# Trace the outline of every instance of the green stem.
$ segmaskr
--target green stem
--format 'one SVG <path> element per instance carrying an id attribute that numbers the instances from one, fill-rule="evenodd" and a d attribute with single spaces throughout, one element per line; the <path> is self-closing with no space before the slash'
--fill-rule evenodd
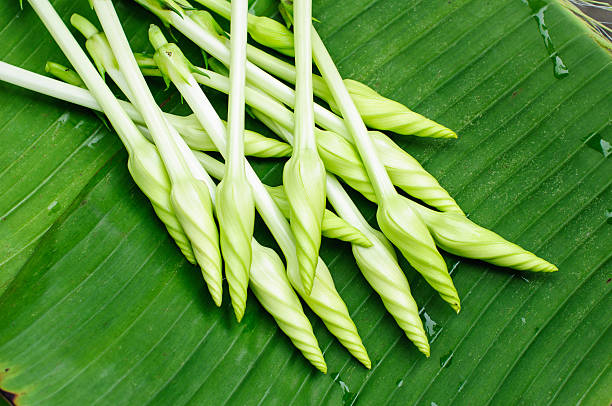
<path id="1" fill-rule="evenodd" d="M 377 154 L 375 146 L 367 131 L 366 127 L 332 59 L 317 32 L 311 24 L 313 51 L 314 59 L 336 102 L 339 107 L 361 157 L 379 202 L 383 204 L 386 198 L 397 193 L 383 164 Z"/>
<path id="2" fill-rule="evenodd" d="M 176 13 L 168 10 L 163 11 L 155 10 L 158 16 L 170 24 L 200 47 L 215 58 L 228 65 L 230 56 L 228 47 L 217 35 L 207 31 L 190 18 L 188 10 L 185 16 L 180 16 Z M 291 107 L 295 107 L 295 92 L 290 87 L 247 60 L 246 67 L 246 77 L 248 82 L 259 89 Z M 343 121 L 340 117 L 314 102 L 314 110 L 315 120 L 326 129 L 336 132 L 350 140 L 351 138 Z"/>
<path id="3" fill-rule="evenodd" d="M 89 89 L 117 132 L 122 142 L 130 154 L 134 152 L 138 144 L 146 141 L 135 126 L 85 54 L 48 0 L 28 0 L 31 5 L 79 75 Z"/>
<path id="4" fill-rule="evenodd" d="M 228 153 L 226 159 L 226 169 L 230 179 L 244 176 L 244 138 L 243 140 L 245 115 L 246 55 L 247 31 L 246 25 L 248 10 L 248 0 L 234 0 L 231 4 L 230 70 L 229 74 L 230 82 L 228 113 Z"/>
<path id="5" fill-rule="evenodd" d="M 149 129 L 166 167 L 169 176 L 173 183 L 188 175 L 189 171 L 188 167 L 182 158 L 178 147 L 169 135 L 170 131 L 167 124 L 148 87 L 138 67 L 111 0 L 93 0 L 94 8 L 109 42 L 131 94 L 134 98 L 133 102 L 141 113 Z"/>
<path id="6" fill-rule="evenodd" d="M 295 128 L 294 133 L 296 138 L 296 142 L 294 146 L 295 150 L 298 154 L 302 151 L 308 149 L 316 151 L 316 144 L 314 134 L 314 119 L 312 85 L 312 48 L 310 38 L 311 0 L 300 0 L 296 2 L 295 13 L 295 48 L 296 70 L 296 95 L 295 118 Z"/>

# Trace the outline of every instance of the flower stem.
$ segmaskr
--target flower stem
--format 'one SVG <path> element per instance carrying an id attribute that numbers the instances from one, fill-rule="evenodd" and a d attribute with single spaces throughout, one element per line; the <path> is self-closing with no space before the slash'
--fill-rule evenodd
<path id="1" fill-rule="evenodd" d="M 375 146 L 359 113 L 350 95 L 347 90 L 339 73 L 330 55 L 312 24 L 312 42 L 314 59 L 336 102 L 340 109 L 367 171 L 379 203 L 383 204 L 386 197 L 391 196 L 397 193 L 380 159 L 377 154 Z"/>
<path id="2" fill-rule="evenodd" d="M 187 165 L 181 157 L 178 147 L 170 137 L 167 123 L 149 90 L 136 62 L 111 0 L 93 0 L 93 5 L 120 68 L 126 80 L 131 93 L 134 98 L 133 102 L 142 115 L 158 148 L 171 180 L 175 182 L 188 175 Z"/>

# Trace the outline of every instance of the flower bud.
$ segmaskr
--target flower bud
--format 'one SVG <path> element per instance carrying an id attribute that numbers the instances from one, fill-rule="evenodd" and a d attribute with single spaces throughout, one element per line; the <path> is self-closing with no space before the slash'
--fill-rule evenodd
<path id="1" fill-rule="evenodd" d="M 321 239 L 322 220 L 326 204 L 325 191 L 325 168 L 316 151 L 304 150 L 299 156 L 293 155 L 285 165 L 283 175 L 284 188 L 290 205 L 290 224 L 296 240 L 298 261 L 300 266 L 300 271 L 306 292 L 310 292 L 317 263 Z"/>
<path id="2" fill-rule="evenodd" d="M 275 251 L 259 244 L 253 238 L 252 245 L 252 257 L 250 277 L 250 287 L 261 304 L 274 318 L 281 329 L 291 340 L 309 362 L 323 373 L 327 373 L 327 367 L 310 322 L 304 313 L 299 299 L 289 283 L 283 263 Z"/>
<path id="3" fill-rule="evenodd" d="M 409 200 L 396 194 L 385 198 L 384 202 L 378 206 L 377 215 L 378 224 L 385 235 L 402 253 L 409 262 L 457 313 L 460 309 L 460 301 L 452 280 L 447 269 L 446 264 L 438 251 L 429 231 L 421 219 L 412 208 Z"/>

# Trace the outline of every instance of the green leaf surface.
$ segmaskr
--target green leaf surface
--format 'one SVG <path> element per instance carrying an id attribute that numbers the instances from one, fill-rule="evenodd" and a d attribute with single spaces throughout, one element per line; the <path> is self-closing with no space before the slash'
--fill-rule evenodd
<path id="1" fill-rule="evenodd" d="M 407 263 L 403 263 L 431 342 L 432 357 L 426 360 L 407 340 L 358 271 L 347 245 L 324 240 L 321 251 L 374 362 L 369 372 L 346 352 L 311 312 L 307 311 L 331 372 L 324 376 L 309 365 L 250 294 L 243 323 L 236 324 L 227 293 L 221 310 L 214 307 L 197 270 L 182 258 L 127 172 L 126 155 L 115 135 L 88 111 L 0 83 L 0 293 L 0 389 L 16 395 L 14 402 L 25 405 L 256 404 L 418 404 L 422 405 L 479 404 L 608 404 L 612 398 L 611 322 L 612 294 L 612 160 L 605 146 L 612 141 L 612 56 L 595 43 L 582 23 L 556 2 L 542 12 L 552 43 L 570 74 L 558 79 L 532 9 L 520 0 L 356 0 L 351 3 L 319 0 L 313 5 L 319 31 L 344 76 L 356 79 L 457 131 L 459 140 L 435 140 L 395 137 L 396 141 L 419 160 L 447 188 L 472 219 L 558 265 L 560 272 L 544 275 L 515 272 L 444 254 L 462 301 L 462 312 L 457 316 Z M 32 10 L 9 1 L 0 13 L 0 60 L 42 73 L 47 59 L 67 63 Z M 127 0 L 116 4 L 134 50 L 149 50 L 145 32 L 154 18 Z M 65 22 L 74 11 L 96 20 L 86 2 L 57 0 L 53 2 Z M 256 170 L 268 184 L 280 183 L 282 169 L 278 161 L 256 161 Z M 176 95 L 155 84 L 159 102 L 185 113 Z M 354 195 L 367 218 L 374 218 L 374 206 Z M 226 98 L 208 91 L 218 111 L 224 115 Z M 256 231 L 264 244 L 273 244 L 260 223 Z M 273 12 L 272 2 L 261 1 L 251 8 Z"/>

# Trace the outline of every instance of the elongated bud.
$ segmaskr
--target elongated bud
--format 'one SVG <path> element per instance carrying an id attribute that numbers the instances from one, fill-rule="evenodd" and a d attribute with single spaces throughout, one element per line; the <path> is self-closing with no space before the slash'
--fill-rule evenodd
<path id="1" fill-rule="evenodd" d="M 157 215 L 166 227 L 169 233 L 187 260 L 192 264 L 196 263 L 191 244 L 174 213 L 170 200 L 170 182 L 163 163 L 155 146 L 144 140 L 128 158 L 128 168 L 135 182 L 150 200 Z M 73 70 L 56 63 L 48 62 L 45 67 L 46 71 L 66 82 L 76 86 L 84 85 L 79 76 Z"/>
<path id="2" fill-rule="evenodd" d="M 366 236 L 357 229 L 331 211 L 326 208 L 322 222 L 322 235 L 327 238 L 336 239 L 367 247 L 373 245 Z M 286 218 L 290 218 L 290 206 L 285 193 L 283 185 L 274 187 L 266 186 L 268 192 Z"/>
<path id="3" fill-rule="evenodd" d="M 290 204 L 290 225 L 296 239 L 297 253 L 302 280 L 307 293 L 311 291 L 321 240 L 321 229 L 323 216 L 325 208 L 325 169 L 316 151 L 305 150 L 299 157 L 293 155 L 284 166 L 283 181 L 286 195 Z"/>
<path id="4" fill-rule="evenodd" d="M 84 88 L 86 87 L 84 83 L 76 72 L 71 69 L 64 66 L 60 64 L 50 61 L 45 64 L 45 71 L 50 74 L 67 83 L 72 85 Z"/>
<path id="5" fill-rule="evenodd" d="M 383 162 L 393 184 L 399 187 L 410 195 L 441 211 L 448 211 L 463 213 L 455 201 L 433 176 L 426 171 L 414 158 L 403 150 L 385 135 L 376 131 L 369 132 L 376 146 L 380 157 L 384 157 Z M 325 165 L 326 169 L 342 178 L 349 186 L 358 191 L 371 201 L 376 202 L 376 197 L 368 176 L 360 157 L 354 146 L 338 134 L 328 131 L 317 131 L 317 145 L 319 154 Z"/>
<path id="6" fill-rule="evenodd" d="M 220 227 L 220 243 L 225 263 L 225 273 L 228 281 L 230 296 L 236 317 L 239 323 L 243 317 L 246 305 L 249 276 L 249 270 L 251 266 L 251 243 L 254 225 L 255 214 L 252 193 L 244 191 L 250 191 L 250 186 L 244 177 L 236 177 L 229 181 L 222 180 L 219 184 L 217 190 L 217 216 Z"/>
<path id="7" fill-rule="evenodd" d="M 327 182 L 328 200 L 341 216 L 351 222 L 371 241 L 372 245 L 368 247 L 353 245 L 352 250 L 358 266 L 361 272 L 372 287 L 380 296 L 385 307 L 404 331 L 406 335 L 417 347 L 420 351 L 429 356 L 429 344 L 419 316 L 418 308 L 411 294 L 406 276 L 398 264 L 395 250 L 381 232 L 372 228 L 335 177 L 328 174 Z"/>
<path id="8" fill-rule="evenodd" d="M 431 210 L 414 203 L 412 205 L 425 222 L 438 246 L 451 253 L 464 257 L 483 260 L 492 264 L 524 271 L 543 272 L 553 272 L 559 270 L 556 266 L 540 258 L 517 245 L 506 240 L 497 234 L 474 223 L 466 217 L 453 213 L 442 213 Z"/>
<path id="9" fill-rule="evenodd" d="M 323 373 L 327 373 L 327 367 L 317 340 L 313 332 L 311 324 L 304 313 L 299 299 L 289 284 L 283 264 L 277 253 L 271 249 L 260 245 L 253 238 L 252 245 L 252 259 L 250 277 L 250 286 L 253 292 L 262 305 L 274 318 L 281 329 L 291 340 L 309 362 Z"/>
<path id="10" fill-rule="evenodd" d="M 170 116 L 170 122 L 180 134 L 190 148 L 203 151 L 217 151 L 215 144 L 194 115 L 186 116 Z M 277 158 L 290 156 L 293 148 L 288 144 L 273 138 L 266 137 L 254 131 L 246 130 L 244 131 L 245 155 L 263 158 Z"/>
<path id="11" fill-rule="evenodd" d="M 185 257 L 190 263 L 195 264 L 196 262 L 192 246 L 176 216 L 173 209 L 170 198 L 170 182 L 163 163 L 155 146 L 148 142 L 142 142 L 136 150 L 129 156 L 128 163 L 128 168 L 135 182 L 150 200 L 157 215 L 165 225 L 169 233 Z"/>
<path id="12" fill-rule="evenodd" d="M 360 193 L 369 200 L 376 203 L 376 197 L 368 176 L 360 157 L 352 144 L 334 132 L 328 131 L 323 131 L 316 129 L 315 131 L 318 153 L 327 170 L 343 179 L 348 185 Z"/>
<path id="13" fill-rule="evenodd" d="M 205 10 L 195 10 L 187 12 L 187 13 L 190 18 L 197 24 L 202 28 L 211 33 L 220 36 L 224 36 L 225 32 L 210 13 Z"/>
<path id="14" fill-rule="evenodd" d="M 208 189 L 203 182 L 193 179 L 188 179 L 172 184 L 171 197 L 171 202 L 177 217 L 184 229 L 191 242 L 197 262 L 201 267 L 204 279 L 216 305 L 220 307 L 222 299 L 222 263 L 219 248 L 219 234 L 213 216 L 213 210 Z"/>
<path id="15" fill-rule="evenodd" d="M 371 369 L 371 362 L 353 321 L 350 316 L 346 305 L 338 293 L 336 289 L 332 278 L 327 267 L 319 257 L 312 289 L 310 293 L 305 290 L 301 282 L 299 272 L 287 272 L 290 282 L 310 308 L 321 318 L 328 329 L 349 351 L 353 355 L 367 368 Z"/>
<path id="16" fill-rule="evenodd" d="M 293 150 L 291 145 L 273 138 L 266 137 L 252 130 L 244 130 L 245 155 L 261 158 L 279 158 L 291 156 Z"/>
<path id="17" fill-rule="evenodd" d="M 273 19 L 262 16 L 249 16 L 248 25 L 248 31 L 252 38 L 260 44 L 273 49 L 285 55 L 293 57 L 295 55 L 294 50 L 294 37 L 292 32 L 284 25 Z"/>
<path id="18" fill-rule="evenodd" d="M 463 214 L 463 212 L 456 202 L 443 187 L 439 184 L 437 180 L 422 167 L 418 161 L 396 144 L 386 135 L 377 131 L 368 131 L 369 134 L 375 143 L 379 156 L 384 157 L 384 164 L 391 179 L 392 183 L 410 195 L 441 211 Z"/>
<path id="19" fill-rule="evenodd" d="M 361 116 L 368 127 L 386 131 L 391 131 L 399 134 L 412 135 L 420 137 L 443 138 L 457 138 L 456 133 L 449 129 L 411 110 L 407 107 L 398 102 L 384 97 L 363 83 L 349 79 L 345 79 L 344 82 Z M 341 114 L 331 95 L 325 99 L 335 113 Z"/>
<path id="20" fill-rule="evenodd" d="M 352 226 L 343 219 L 327 209 L 324 214 L 322 225 L 322 235 L 327 238 L 341 240 L 364 247 L 368 247 L 372 245 L 368 238 L 356 228 Z"/>
<path id="21" fill-rule="evenodd" d="M 364 276 L 368 282 L 381 298 L 385 307 L 408 337 L 422 353 L 429 357 L 430 353 L 430 346 L 419 315 L 418 307 L 412 296 L 408 282 L 394 255 L 388 249 L 385 243 L 386 239 L 382 234 L 372 229 L 368 236 L 373 245 L 369 247 L 352 246 L 352 250 L 358 266 Z"/>
<path id="22" fill-rule="evenodd" d="M 156 51 L 153 57 L 153 59 L 161 72 L 163 77 L 168 85 L 172 74 L 173 80 L 181 80 L 188 82 L 191 72 L 191 65 L 180 49 L 176 44 L 167 42 L 158 26 L 151 24 L 149 31 L 149 38 Z"/>
<path id="23" fill-rule="evenodd" d="M 420 217 L 415 213 L 407 199 L 396 194 L 387 198 L 383 204 L 379 204 L 377 212 L 377 221 L 383 233 L 402 253 L 409 262 L 457 313 L 460 309 L 460 300 L 444 261 L 437 249 L 431 235 Z"/>
<path id="24" fill-rule="evenodd" d="M 86 39 L 85 46 L 98 70 L 102 76 L 105 76 L 106 68 L 111 66 L 119 70 L 119 67 L 106 37 L 104 33 L 100 32 L 89 20 L 77 14 L 72 14 L 70 21 L 73 26 L 82 33 Z"/>

